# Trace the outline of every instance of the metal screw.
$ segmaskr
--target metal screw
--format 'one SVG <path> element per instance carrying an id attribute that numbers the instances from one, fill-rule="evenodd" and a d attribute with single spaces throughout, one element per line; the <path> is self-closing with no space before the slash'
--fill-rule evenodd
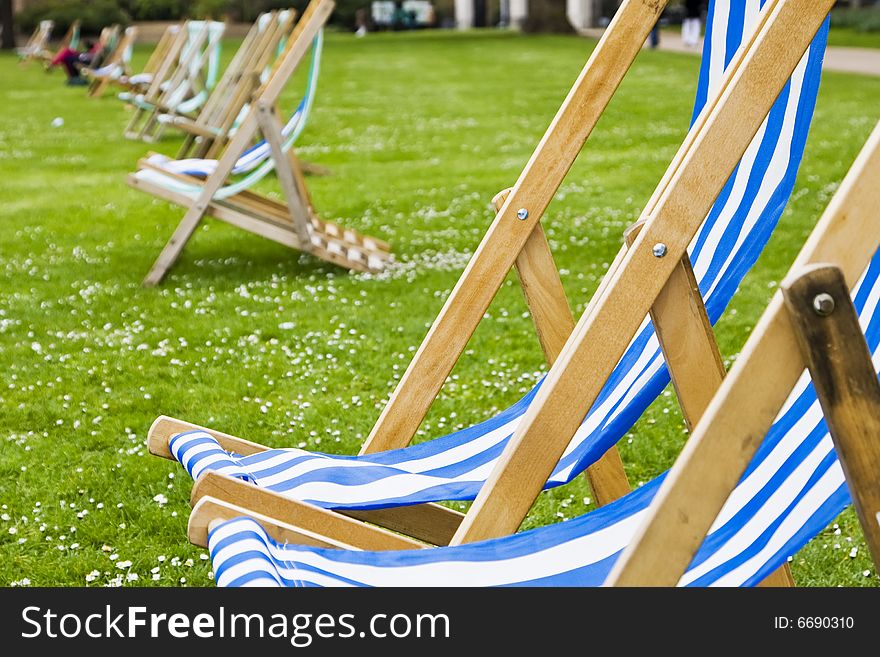
<path id="1" fill-rule="evenodd" d="M 835 310 L 835 302 L 832 296 L 827 293 L 820 293 L 813 298 L 813 305 L 814 311 L 820 316 L 828 316 Z"/>
<path id="2" fill-rule="evenodd" d="M 667 246 L 662 243 L 657 243 L 652 247 L 652 252 L 655 257 L 661 258 L 665 256 L 667 252 Z"/>
<path id="3" fill-rule="evenodd" d="M 528 210 L 525 208 L 520 208 L 517 212 L 517 218 L 522 221 L 526 220 L 528 218 L 529 214 Z"/>

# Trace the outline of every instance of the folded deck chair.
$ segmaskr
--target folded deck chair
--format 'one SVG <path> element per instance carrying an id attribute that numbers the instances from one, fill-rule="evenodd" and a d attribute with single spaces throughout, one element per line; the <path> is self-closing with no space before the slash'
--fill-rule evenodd
<path id="1" fill-rule="evenodd" d="M 875 563 L 880 567 L 880 496 L 877 484 L 880 467 L 880 306 L 880 148 L 879 124 L 794 264 L 790 274 L 760 320 L 730 374 L 673 469 L 611 504 L 565 522 L 517 534 L 458 546 L 396 552 L 335 550 L 285 544 L 298 531 L 270 518 L 212 498 L 204 498 L 194 507 L 189 526 L 191 540 L 209 547 L 218 586 L 597 586 L 603 584 L 709 586 L 750 586 L 760 582 L 827 526 L 854 498 Z M 816 387 L 802 370 L 808 363 Z M 856 282 L 850 303 L 847 282 Z"/>
<path id="2" fill-rule="evenodd" d="M 85 77 L 90 80 L 88 91 L 88 97 L 100 97 L 111 82 L 129 74 L 134 44 L 137 38 L 138 30 L 136 26 L 128 26 L 113 51 L 105 59 L 102 65 L 98 68 L 87 68 L 82 71 Z"/>
<path id="3" fill-rule="evenodd" d="M 307 7 L 267 80 L 256 94 L 247 114 L 219 160 L 171 160 L 155 156 L 140 161 L 138 171 L 127 178 L 131 186 L 187 208 L 186 214 L 145 280 L 144 285 L 157 285 L 175 261 L 202 218 L 208 215 L 348 269 L 369 272 L 382 271 L 390 257 L 388 245 L 382 241 L 318 219 L 312 207 L 301 171 L 291 149 L 303 126 L 314 96 L 323 26 L 333 9 L 333 0 L 315 0 Z M 277 103 L 281 92 L 311 47 L 313 53 L 305 97 L 285 125 L 278 116 Z M 248 188 L 275 169 L 287 204 L 254 194 Z M 265 140 L 248 147 L 259 132 Z M 230 181 L 230 175 L 245 175 L 239 179 Z"/>
<path id="4" fill-rule="evenodd" d="M 72 22 L 64 36 L 54 51 L 45 50 L 38 55 L 45 63 L 48 68 L 50 62 L 54 61 L 55 57 L 63 51 L 69 48 L 76 50 L 79 46 L 81 35 L 81 23 L 78 18 Z"/>
<path id="5" fill-rule="evenodd" d="M 44 20 L 40 22 L 31 35 L 25 45 L 17 49 L 16 52 L 22 65 L 27 64 L 31 59 L 41 58 L 43 53 L 47 49 L 54 25 L 54 21 L 50 20 Z"/>
<path id="6" fill-rule="evenodd" d="M 187 21 L 184 26 L 185 42 L 180 50 L 180 55 L 173 71 L 162 84 L 152 86 L 146 95 L 136 94 L 128 100 L 136 108 L 125 130 L 125 136 L 130 139 L 140 139 L 150 142 L 157 141 L 161 136 L 164 125 L 158 121 L 159 113 L 169 111 L 194 112 L 204 104 L 217 81 L 220 64 L 221 43 L 226 23 L 214 21 Z"/>
<path id="7" fill-rule="evenodd" d="M 651 217 L 688 187 L 682 173 L 700 154 L 703 166 L 723 167 L 714 179 L 715 196 L 699 198 L 700 217 L 691 216 L 696 237 L 690 240 L 690 257 L 709 314 L 705 324 L 716 321 L 773 230 L 793 186 L 817 92 L 825 37 L 824 28 L 802 58 L 824 15 L 814 14 L 814 23 L 794 30 L 802 50 L 780 64 L 786 76 L 794 69 L 791 83 L 758 81 L 775 89 L 762 98 L 730 99 L 733 89 L 743 95 L 743 79 L 783 39 L 780 31 L 790 27 L 769 10 L 791 2 L 773 3 L 764 14 L 747 16 L 745 2 L 717 2 L 712 5 L 713 30 L 709 31 L 700 81 L 694 127 L 644 214 Z M 257 501 L 282 513 L 315 520 L 307 529 L 316 534 L 340 526 L 350 542 L 355 531 L 373 546 L 384 540 L 365 526 L 354 527 L 320 509 L 335 509 L 437 545 L 452 540 L 464 516 L 426 502 L 474 499 L 499 463 L 512 435 L 516 437 L 546 383 L 546 379 L 514 406 L 482 424 L 408 448 L 345 457 L 295 450 L 268 450 L 260 445 L 168 418 L 158 418 L 150 432 L 150 452 L 179 459 L 197 481 L 192 499 L 226 490 L 230 502 Z M 542 165 L 524 173 L 455 290 L 417 356 L 446 376 L 453 363 L 425 357 L 430 340 L 451 316 L 468 329 L 486 307 L 457 307 L 454 299 L 465 287 L 473 270 L 486 277 L 499 272 L 500 247 L 486 250 L 485 245 L 518 226 L 516 195 L 536 203 L 535 184 L 548 202 L 571 163 L 547 161 L 558 156 L 558 135 L 569 149 L 564 156 L 573 159 L 587 135 L 576 142 L 570 131 L 592 123 L 570 109 L 581 97 L 598 104 L 596 91 L 589 86 L 592 71 L 622 59 L 621 54 L 639 48 L 657 16 L 645 15 L 646 4 L 625 2 L 530 163 Z M 587 377 L 605 384 L 598 398 L 576 406 L 577 420 L 537 487 L 564 485 L 608 451 L 671 380 L 652 323 L 641 321 L 626 352 L 600 373 L 586 366 Z M 757 136 L 736 134 L 743 145 L 741 162 L 715 164 L 721 153 L 706 155 L 705 132 L 742 127 L 728 116 L 733 100 L 764 108 L 761 117 L 751 116 Z M 534 274 L 542 256 L 541 278 L 532 278 L 526 289 L 552 290 L 554 269 L 545 249 L 532 248 L 518 263 L 521 277 Z M 548 345 L 554 324 L 546 321 L 538 326 L 550 361 L 561 347 Z M 698 294 L 695 299 L 682 298 L 669 315 L 700 318 L 681 306 L 703 301 Z M 556 323 L 571 328 L 570 312 L 562 295 Z M 525 506 L 506 518 L 514 531 L 529 509 Z M 530 303 L 535 320 L 548 317 L 546 297 L 543 304 Z M 617 495 L 595 495 L 601 504 L 621 496 Z M 744 33 L 747 46 L 732 56 Z M 622 258 L 624 263 L 638 246 L 637 240 Z M 552 166 L 559 177 L 549 181 L 546 172 Z M 449 349 L 457 355 L 468 337 Z M 698 358 L 690 367 L 707 368 Z M 686 242 L 672 262 L 680 262 Z M 713 358 L 711 348 L 697 353 Z M 606 280 L 619 275 L 613 266 Z M 687 415 L 688 400 L 680 399 Z M 400 383 L 412 387 L 418 379 Z M 541 149 L 550 144 L 550 157 Z M 628 64 L 614 74 L 622 76 Z M 485 291 L 490 300 L 494 287 Z"/>
<path id="8" fill-rule="evenodd" d="M 269 75 L 269 67 L 276 56 L 282 53 L 285 41 L 293 26 L 296 10 L 263 12 L 256 20 L 204 105 L 195 116 L 183 114 L 178 111 L 161 113 L 157 119 L 162 123 L 182 130 L 188 135 L 177 156 L 177 160 L 188 157 L 209 158 L 216 156 L 247 112 L 249 100 Z"/>

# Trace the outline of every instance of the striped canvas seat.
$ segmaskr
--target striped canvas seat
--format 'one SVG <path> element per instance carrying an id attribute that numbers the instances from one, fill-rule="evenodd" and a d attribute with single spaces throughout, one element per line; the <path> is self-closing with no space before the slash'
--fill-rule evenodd
<path id="1" fill-rule="evenodd" d="M 662 475 L 615 502 L 569 521 L 503 538 L 452 547 L 396 552 L 358 552 L 276 544 L 256 521 L 239 517 L 216 526 L 208 538 L 217 583 L 222 586 L 601 586 L 620 553 L 633 536 L 663 479 Z M 685 586 L 749 586 L 759 583 L 826 526 L 850 503 L 849 491 L 809 375 L 804 373 L 679 584 Z M 880 254 L 878 250 L 852 294 L 876 369 L 880 367 Z"/>
<path id="2" fill-rule="evenodd" d="M 209 470 L 238 477 L 281 494 L 326 508 L 345 509 L 369 509 L 448 500 L 470 500 L 476 496 L 541 384 L 514 405 L 487 421 L 448 435 L 402 449 L 360 456 L 337 456 L 296 449 L 275 449 L 248 456 L 229 454 L 205 431 L 189 431 L 173 437 L 168 447 L 194 479 Z M 695 237 L 689 251 L 711 321 L 715 323 L 765 245 L 789 198 L 803 151 L 817 93 L 828 25 L 818 34 Z M 670 381 L 655 333 L 647 318 L 593 405 L 546 484 L 547 488 L 567 483 L 607 452 L 628 430 Z M 753 28 L 759 12 L 758 2 L 742 0 L 718 0 L 711 5 L 694 117 L 718 87 L 727 66 L 743 38 Z"/>

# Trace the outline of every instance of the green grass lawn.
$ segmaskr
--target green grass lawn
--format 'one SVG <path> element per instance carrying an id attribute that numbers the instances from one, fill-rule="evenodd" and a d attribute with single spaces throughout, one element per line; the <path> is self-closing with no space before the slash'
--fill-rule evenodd
<path id="1" fill-rule="evenodd" d="M 829 32 L 829 46 L 873 48 L 880 48 L 880 32 L 876 31 L 870 32 L 863 32 L 845 28 L 832 28 Z"/>
<path id="2" fill-rule="evenodd" d="M 299 152 L 304 159 L 331 168 L 334 175 L 308 179 L 314 202 L 322 216 L 391 241 L 399 264 L 381 277 L 353 275 L 212 220 L 201 227 L 162 288 L 145 290 L 139 284 L 183 212 L 128 188 L 123 179 L 149 147 L 122 138 L 127 112 L 113 97 L 93 100 L 35 66 L 22 70 L 9 55 L 0 58 L 0 484 L 0 584 L 99 585 L 111 583 L 208 585 L 211 571 L 205 552 L 188 544 L 185 535 L 191 481 L 179 465 L 146 454 L 145 432 L 158 414 L 170 414 L 264 443 L 350 454 L 356 452 L 492 218 L 490 198 L 513 183 L 594 45 L 578 38 L 500 35 L 396 34 L 328 37 L 316 105 Z M 553 203 L 544 221 L 572 306 L 581 313 L 621 242 L 621 231 L 636 218 L 687 131 L 699 61 L 694 57 L 645 51 L 638 60 Z M 824 78 L 814 126 L 792 201 L 761 261 L 745 281 L 718 327 L 720 346 L 731 362 L 880 114 L 880 80 L 830 73 Z M 511 277 L 502 289 L 419 433 L 420 440 L 474 423 L 514 402 L 546 369 L 519 291 Z M 792 560 L 793 572 L 800 585 L 877 585 L 856 518 L 848 511 Z M 669 467 L 687 438 L 675 397 L 667 390 L 620 445 L 632 483 L 643 483 Z M 590 491 L 582 479 L 541 496 L 524 526 L 549 524 L 591 509 Z M 174 155 L 180 139 L 173 136 L 152 148 Z M 140 48 L 135 67 L 149 54 Z"/>

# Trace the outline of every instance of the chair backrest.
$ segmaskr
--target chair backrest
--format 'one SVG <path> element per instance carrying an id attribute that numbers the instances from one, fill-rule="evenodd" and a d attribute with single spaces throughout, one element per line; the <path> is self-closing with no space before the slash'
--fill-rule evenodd
<path id="1" fill-rule="evenodd" d="M 204 104 L 208 97 L 208 93 L 215 83 L 220 59 L 222 37 L 225 30 L 225 23 L 213 21 L 188 21 L 187 26 L 187 42 L 182 50 L 178 69 L 169 81 L 168 87 L 161 97 L 159 103 L 163 107 L 183 113 L 188 113 L 196 110 Z"/>
<path id="2" fill-rule="evenodd" d="M 263 69 L 279 43 L 290 31 L 295 13 L 285 9 L 281 12 L 266 12 L 260 15 L 253 25 L 197 118 L 197 124 L 215 129 L 222 134 L 229 130 L 241 110 L 252 94 L 255 82 L 253 78 Z"/>

